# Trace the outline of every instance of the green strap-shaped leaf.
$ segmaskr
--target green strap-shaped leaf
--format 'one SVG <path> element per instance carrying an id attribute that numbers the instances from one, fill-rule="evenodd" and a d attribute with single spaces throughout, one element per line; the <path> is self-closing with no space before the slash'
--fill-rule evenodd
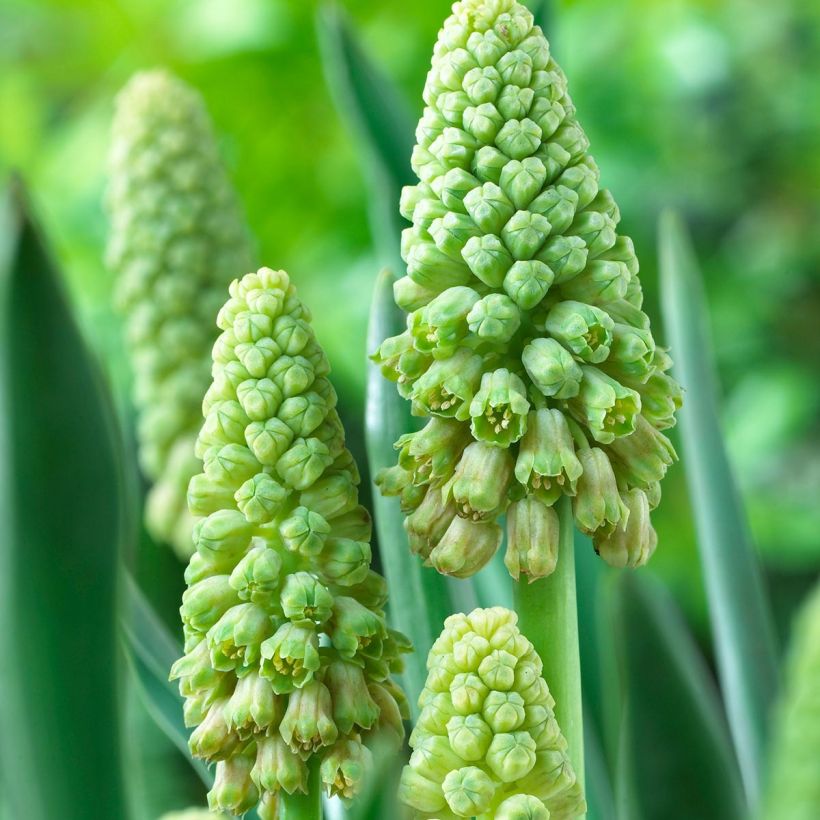
<path id="1" fill-rule="evenodd" d="M 403 226 L 398 207 L 401 188 L 415 181 L 409 164 L 414 142 L 415 121 L 406 102 L 387 76 L 368 56 L 359 42 L 345 14 L 336 4 L 328 3 L 320 9 L 317 24 L 326 78 L 335 98 L 338 109 L 354 131 L 358 144 L 364 148 L 363 158 L 372 188 L 371 205 L 371 222 L 376 243 L 385 263 L 392 265 L 398 260 L 400 231 Z"/>
<path id="2" fill-rule="evenodd" d="M 430 648 L 440 632 L 443 621 L 452 612 L 445 578 L 432 569 L 423 567 L 420 560 L 410 552 L 403 524 L 404 518 L 397 499 L 385 497 L 374 487 L 375 522 L 384 572 L 390 588 L 390 616 L 393 626 L 411 638 L 415 652 L 406 659 L 405 685 L 413 711 L 417 714 L 416 702 L 426 679 L 426 658 Z M 412 429 L 408 403 L 399 396 L 393 386 L 381 374 L 378 367 L 371 364 L 368 371 L 366 421 L 366 437 L 370 475 L 375 476 L 382 468 L 392 466 L 395 461 L 394 442 L 404 433 Z M 402 318 L 392 299 L 393 277 L 387 270 L 379 275 L 376 283 L 368 333 L 368 349 L 374 349 L 382 339 L 394 334 Z"/>
<path id="3" fill-rule="evenodd" d="M 681 220 L 669 212 L 660 221 L 659 244 L 663 315 L 670 344 L 675 354 L 675 376 L 687 392 L 680 418 L 683 458 L 695 517 L 719 672 L 731 731 L 747 797 L 752 807 L 758 803 L 765 751 L 768 717 L 777 690 L 777 662 L 771 614 L 757 558 L 751 543 L 739 495 L 729 465 L 719 423 L 717 388 L 708 329 L 708 309 L 695 257 Z"/>
<path id="4" fill-rule="evenodd" d="M 119 752 L 116 619 L 115 612 L 121 513 L 121 473 L 112 413 L 97 370 L 71 316 L 61 282 L 33 224 L 21 188 L 16 184 L 2 210 L 0 265 L 0 520 L 4 529 L 0 544 L 0 628 L 5 640 L 0 665 L 0 758 L 5 794 L 13 817 L 36 820 L 126 816 Z"/>
<path id="5" fill-rule="evenodd" d="M 182 648 L 166 628 L 131 576 L 125 571 L 122 584 L 123 596 L 123 608 L 121 618 L 129 667 L 138 690 L 151 717 L 186 758 L 207 788 L 213 786 L 213 774 L 202 761 L 193 758 L 188 747 L 189 730 L 184 725 L 182 708 L 183 702 L 176 685 L 168 680 L 168 671 L 177 658 L 182 655 Z"/>
<path id="6" fill-rule="evenodd" d="M 622 710 L 618 788 L 623 820 L 692 820 L 734 820 L 748 816 L 723 712 L 707 668 L 670 597 L 659 584 L 644 574 L 622 573 L 612 578 L 610 620 L 622 682 Z"/>

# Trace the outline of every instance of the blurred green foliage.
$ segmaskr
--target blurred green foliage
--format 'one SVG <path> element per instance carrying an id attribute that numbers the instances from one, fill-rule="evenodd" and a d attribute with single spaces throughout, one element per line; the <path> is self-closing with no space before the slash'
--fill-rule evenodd
<path id="1" fill-rule="evenodd" d="M 820 482 L 820 346 L 815 328 L 820 314 L 819 152 L 811 149 L 820 131 L 820 5 L 810 0 L 625 0 L 576 0 L 555 5 L 553 41 L 606 183 L 619 200 L 625 231 L 635 238 L 651 315 L 658 316 L 654 235 L 657 213 L 668 204 L 678 208 L 692 227 L 705 272 L 723 386 L 729 450 L 749 507 L 754 535 L 768 562 L 785 578 L 820 565 L 818 486 Z M 289 268 L 315 315 L 318 336 L 330 354 L 354 451 L 362 428 L 366 315 L 377 266 L 368 227 L 367 186 L 355 140 L 335 110 L 323 76 L 315 28 L 317 0 L 4 0 L 0 13 L 0 172 L 14 166 L 24 171 L 66 271 L 83 322 L 120 389 L 128 378 L 109 298 L 111 278 L 100 262 L 106 229 L 101 204 L 113 96 L 134 70 L 164 64 L 202 90 L 223 140 L 223 149 L 267 265 Z M 343 0 L 368 49 L 404 91 L 414 116 L 421 109 L 421 92 L 437 28 L 448 11 L 448 0 L 409 4 Z M 662 547 L 652 561 L 689 613 L 702 621 L 703 603 L 682 469 L 671 472 L 657 520 Z"/>

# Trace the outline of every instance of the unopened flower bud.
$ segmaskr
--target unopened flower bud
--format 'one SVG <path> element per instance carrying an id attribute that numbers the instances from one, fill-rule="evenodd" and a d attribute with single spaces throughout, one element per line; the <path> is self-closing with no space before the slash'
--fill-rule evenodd
<path id="1" fill-rule="evenodd" d="M 307 556 L 318 555 L 322 550 L 331 527 L 320 514 L 304 506 L 300 506 L 293 510 L 290 516 L 280 525 L 279 530 L 283 540 L 288 550 Z"/>
<path id="2" fill-rule="evenodd" d="M 578 455 L 583 471 L 578 482 L 576 495 L 573 501 L 573 509 L 576 521 L 580 529 L 587 534 L 592 534 L 601 527 L 615 525 L 629 514 L 620 497 L 611 464 L 605 452 L 599 448 L 594 447 L 578 451 Z"/>
<path id="3" fill-rule="evenodd" d="M 522 573 L 526 576 L 529 582 L 550 575 L 555 569 L 558 558 L 559 528 L 558 516 L 554 509 L 532 496 L 528 496 L 510 505 L 507 512 L 507 550 L 505 556 L 505 565 L 513 578 L 517 581 Z"/>
<path id="4" fill-rule="evenodd" d="M 464 451 L 451 480 L 444 489 L 456 503 L 459 515 L 474 521 L 492 520 L 507 506 L 507 492 L 513 473 L 513 459 L 508 450 L 491 446 L 482 442 L 472 442 Z"/>
<path id="5" fill-rule="evenodd" d="M 362 582 L 367 576 L 372 555 L 369 543 L 345 538 L 328 538 L 320 559 L 320 574 L 330 582 L 344 586 L 352 586 Z"/>
<path id="6" fill-rule="evenodd" d="M 495 820 L 549 820 L 550 814 L 543 802 L 533 795 L 520 794 L 508 798 L 498 806 L 495 816 Z"/>
<path id="7" fill-rule="evenodd" d="M 422 502 L 405 520 L 404 524 L 411 550 L 422 558 L 427 560 L 431 551 L 439 542 L 457 514 L 455 503 L 450 499 L 445 499 L 440 488 L 431 486 L 427 491 Z"/>
<path id="8" fill-rule="evenodd" d="M 265 523 L 273 519 L 287 496 L 287 491 L 266 473 L 259 473 L 244 483 L 235 494 L 237 505 L 247 520 L 252 523 Z"/>
<path id="9" fill-rule="evenodd" d="M 628 567 L 632 568 L 644 565 L 650 558 L 657 544 L 657 537 L 650 520 L 650 509 L 646 494 L 641 489 L 631 489 L 621 496 L 628 513 L 611 532 L 606 529 L 595 535 L 593 541 L 596 551 L 609 565 L 619 568 Z"/>
<path id="10" fill-rule="evenodd" d="M 461 578 L 469 577 L 486 565 L 498 549 L 502 536 L 501 528 L 495 523 L 476 522 L 457 516 L 451 522 L 448 528 L 429 556 L 430 564 L 443 574 Z"/>
<path id="11" fill-rule="evenodd" d="M 533 383 L 544 396 L 565 399 L 575 396 L 579 391 L 582 374 L 580 367 L 566 348 L 553 338 L 538 338 L 527 344 L 522 354 L 522 362 Z"/>
<path id="12" fill-rule="evenodd" d="M 519 310 L 514 301 L 504 294 L 492 293 L 478 300 L 473 306 L 467 318 L 470 331 L 482 340 L 498 344 L 503 344 L 511 339 L 519 328 L 521 319 Z"/>
<path id="13" fill-rule="evenodd" d="M 277 593 L 282 565 L 281 558 L 275 550 L 260 546 L 254 548 L 247 553 L 236 566 L 230 576 L 229 582 L 231 587 L 236 591 L 239 598 L 244 601 L 248 600 L 263 606 L 269 606 L 273 601 Z"/>
<path id="14" fill-rule="evenodd" d="M 256 804 L 259 798 L 259 794 L 251 778 L 251 770 L 253 766 L 253 759 L 243 755 L 237 755 L 217 763 L 213 787 L 208 793 L 208 806 L 213 811 L 226 811 L 232 814 L 243 814 Z"/>
<path id="15" fill-rule="evenodd" d="M 535 764 L 535 742 L 527 732 L 519 732 L 496 734 L 493 739 L 487 754 L 487 762 L 494 773 L 501 781 L 507 783 L 520 780 L 530 772 Z"/>
<path id="16" fill-rule="evenodd" d="M 481 814 L 487 810 L 495 792 L 495 787 L 490 777 L 482 770 L 474 766 L 468 766 L 449 772 L 442 784 L 443 791 L 448 805 L 455 814 L 462 817 L 469 817 Z"/>
<path id="17" fill-rule="evenodd" d="M 307 767 L 301 757 L 292 751 L 284 739 L 277 732 L 271 735 L 260 737 L 257 741 L 257 751 L 256 760 L 251 772 L 251 777 L 258 788 L 276 792 L 281 789 L 290 794 L 297 792 L 307 793 Z"/>

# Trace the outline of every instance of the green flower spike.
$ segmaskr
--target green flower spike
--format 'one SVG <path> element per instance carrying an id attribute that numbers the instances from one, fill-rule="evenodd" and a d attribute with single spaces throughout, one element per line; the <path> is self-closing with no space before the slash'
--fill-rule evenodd
<path id="1" fill-rule="evenodd" d="M 200 96 L 180 81 L 161 71 L 139 73 L 118 96 L 113 130 L 107 208 L 111 224 L 106 263 L 117 274 L 116 295 L 123 318 L 134 375 L 134 402 L 139 415 L 138 434 L 140 464 L 153 485 L 146 500 L 146 525 L 154 538 L 172 545 L 182 558 L 191 555 L 191 519 L 185 502 L 189 479 L 202 468 L 194 455 L 194 443 L 200 423 L 202 398 L 210 380 L 210 353 L 217 334 L 212 321 L 228 283 L 250 265 L 250 242 L 231 187 L 219 158 L 212 128 Z M 215 495 L 196 488 L 199 499 Z"/>
<path id="2" fill-rule="evenodd" d="M 517 614 L 499 607 L 450 616 L 428 657 L 428 679 L 419 700 L 422 711 L 410 741 L 413 753 L 401 776 L 399 798 L 415 810 L 417 818 L 464 818 L 520 820 L 568 820 L 585 813 L 585 801 L 566 752 L 566 742 L 554 718 L 554 702 L 541 675 L 542 663 L 529 641 L 517 630 Z"/>
<path id="3" fill-rule="evenodd" d="M 451 426 L 439 452 L 410 444 L 412 436 L 399 441 L 401 473 L 384 473 L 379 485 L 384 495 L 400 495 L 413 550 L 442 571 L 464 576 L 484 565 L 496 534 L 486 526 L 530 495 L 543 507 L 577 493 L 584 463 L 593 470 L 575 504 L 578 526 L 595 536 L 604 556 L 628 554 L 627 564 L 643 561 L 651 551 L 648 525 L 630 529 L 620 515 L 643 491 L 651 510 L 660 498 L 658 483 L 675 454 L 661 431 L 673 425 L 681 390 L 667 374 L 670 358 L 655 345 L 643 304 L 638 265 L 631 239 L 617 234 L 620 213 L 611 193 L 599 186 L 600 175 L 567 89 L 567 82 L 532 14 L 517 0 L 458 0 L 439 34 L 423 95 L 425 106 L 410 164 L 420 182 L 403 190 L 400 211 L 412 225 L 403 232 L 401 251 L 408 268 L 393 290 L 397 305 L 409 313 L 407 333 L 385 340 L 373 357 L 419 416 L 448 418 Z M 508 554 L 509 571 L 539 578 L 556 566 L 550 515 L 532 502 L 515 509 L 515 546 Z M 515 465 L 514 478 L 478 486 L 489 470 L 476 471 L 470 439 L 505 452 Z M 451 500 L 459 517 L 476 518 L 474 547 L 467 538 L 470 528 L 452 519 Z M 428 491 L 441 485 L 449 493 L 442 502 Z M 605 497 L 590 498 L 594 488 L 605 489 Z M 622 543 L 641 532 L 641 544 Z"/>
<path id="4" fill-rule="evenodd" d="M 171 669 L 185 699 L 186 724 L 195 727 L 190 740 L 192 754 L 217 763 L 216 781 L 208 799 L 211 809 L 240 814 L 258 803 L 260 817 L 275 817 L 280 794 L 307 790 L 309 765 L 318 766 L 329 793 L 349 798 L 358 792 L 370 754 L 362 745 L 383 734 L 401 744 L 406 701 L 388 675 L 401 670 L 401 654 L 410 650 L 406 639 L 386 627 L 384 609 L 387 600 L 385 580 L 370 569 L 370 520 L 357 498 L 358 471 L 346 449 L 325 359 L 309 325 L 309 316 L 285 273 L 263 268 L 230 284 L 230 298 L 217 316 L 221 334 L 214 348 L 213 381 L 203 405 L 206 416 L 195 449 L 205 468 L 191 480 L 191 513 L 198 517 L 193 529 L 196 549 L 188 564 L 182 607 L 186 653 Z M 291 409 L 304 399 L 303 412 Z"/>

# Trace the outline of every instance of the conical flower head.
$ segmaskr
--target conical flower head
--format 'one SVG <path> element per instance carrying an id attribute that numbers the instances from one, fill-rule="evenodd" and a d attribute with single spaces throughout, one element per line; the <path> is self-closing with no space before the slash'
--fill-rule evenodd
<path id="1" fill-rule="evenodd" d="M 418 818 L 454 817 L 560 819 L 577 817 L 585 811 L 584 798 L 567 754 L 567 745 L 553 714 L 554 701 L 541 674 L 543 664 L 529 641 L 518 631 L 516 614 L 499 606 L 451 616 L 428 656 L 428 679 L 419 700 L 422 711 L 410 741 L 413 753 L 403 772 L 399 793 L 402 801 L 416 810 Z"/>
<path id="2" fill-rule="evenodd" d="M 279 791 L 306 790 L 308 761 L 316 757 L 329 791 L 347 798 L 358 792 L 368 755 L 365 747 L 378 733 L 401 742 L 405 698 L 388 677 L 401 669 L 401 653 L 410 650 L 406 639 L 385 624 L 386 587 L 383 579 L 371 570 L 369 514 L 358 504 L 358 472 L 345 445 L 326 359 L 310 327 L 310 317 L 285 273 L 264 268 L 230 284 L 230 297 L 217 316 L 221 333 L 214 346 L 213 381 L 203 401 L 205 417 L 195 446 L 205 468 L 191 480 L 190 501 L 196 550 L 186 570 L 187 587 L 181 608 L 187 651 L 171 671 L 186 699 L 186 722 L 196 727 L 190 739 L 193 754 L 218 764 L 216 784 L 209 796 L 210 808 L 238 814 L 259 801 L 263 813 L 275 807 Z"/>
<path id="3" fill-rule="evenodd" d="M 549 44 L 528 10 L 516 0 L 458 0 L 440 32 L 424 91 L 425 109 L 418 126 L 411 165 L 420 182 L 403 190 L 400 209 L 412 226 L 403 233 L 402 254 L 408 268 L 393 290 L 397 304 L 408 312 L 408 331 L 385 341 L 374 358 L 412 404 L 415 415 L 444 419 L 481 444 L 507 451 L 516 465 L 514 480 L 489 487 L 487 493 L 504 492 L 480 513 L 486 523 L 503 514 L 508 505 L 533 496 L 542 506 L 595 489 L 606 469 L 584 453 L 592 448 L 611 464 L 613 508 L 625 515 L 600 517 L 591 529 L 588 514 L 578 523 L 608 547 L 599 554 L 616 565 L 645 563 L 652 551 L 649 519 L 629 529 L 625 518 L 643 492 L 653 508 L 659 497 L 658 482 L 675 454 L 661 430 L 673 425 L 681 390 L 666 374 L 670 358 L 655 345 L 642 302 L 638 263 L 630 238 L 618 235 L 619 210 L 610 192 L 599 186 L 600 175 L 567 89 L 566 77 L 551 55 Z M 467 471 L 449 460 L 439 474 L 430 468 L 430 457 L 402 446 L 401 472 L 380 483 L 384 493 L 401 495 L 405 512 L 433 504 L 428 492 L 415 492 Z M 441 527 L 423 529 L 414 518 L 411 533 L 423 535 L 422 557 L 447 555 L 435 564 L 440 571 L 467 575 L 486 564 L 489 539 L 482 539 L 482 555 L 451 560 L 451 538 L 440 551 L 431 536 L 445 537 Z M 551 573 L 556 560 L 534 560 L 545 546 L 531 542 L 544 528 L 517 526 L 516 554 L 527 558 L 530 579 Z M 447 453 L 468 460 L 474 451 L 461 443 Z M 457 501 L 457 515 L 472 519 L 475 507 Z M 598 470 L 584 482 L 578 472 L 586 462 Z M 587 511 L 595 499 L 576 499 L 576 509 Z M 625 543 L 639 534 L 643 545 Z"/>
<path id="4" fill-rule="evenodd" d="M 192 450 L 200 422 L 201 400 L 210 379 L 210 351 L 217 333 L 212 321 L 228 283 L 250 266 L 250 242 L 229 181 L 218 156 L 215 138 L 201 97 L 180 81 L 161 70 L 137 74 L 117 98 L 112 140 L 107 208 L 111 224 L 107 255 L 108 266 L 117 274 L 116 295 L 123 318 L 134 378 L 134 400 L 139 416 L 138 431 L 140 465 L 153 484 L 146 503 L 146 523 L 153 537 L 172 545 L 183 558 L 191 554 L 191 522 L 186 503 L 187 482 L 201 468 Z"/>

